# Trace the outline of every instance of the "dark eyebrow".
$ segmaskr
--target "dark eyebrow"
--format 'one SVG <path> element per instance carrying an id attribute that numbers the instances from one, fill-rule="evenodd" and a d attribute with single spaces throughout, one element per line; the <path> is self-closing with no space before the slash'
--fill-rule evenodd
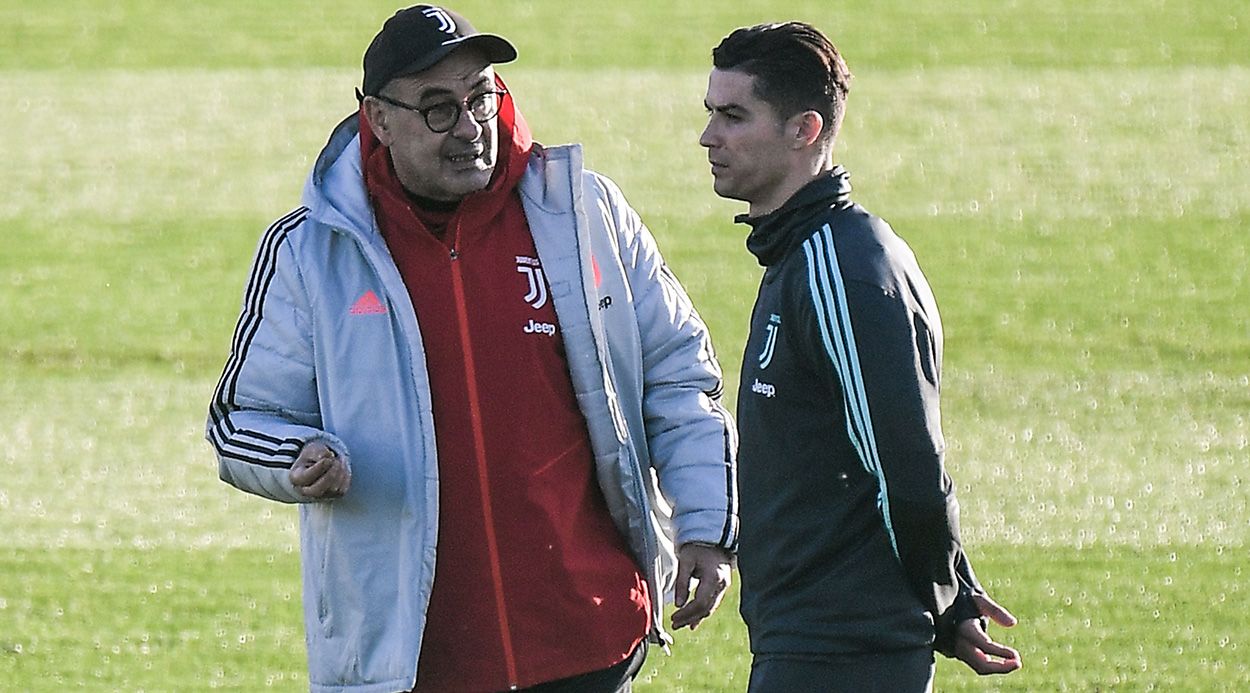
<path id="1" fill-rule="evenodd" d="M 736 115 L 744 112 L 744 109 L 739 105 L 734 103 L 730 103 L 713 106 L 705 100 L 704 105 L 705 109 L 710 113 L 728 113 Z"/>
<path id="2" fill-rule="evenodd" d="M 440 87 L 432 87 L 428 89 L 421 91 L 418 97 L 418 102 L 426 101 L 428 99 L 432 97 L 449 97 L 453 95 L 453 91 L 452 90 Z"/>
<path id="3" fill-rule="evenodd" d="M 421 92 L 417 100 L 419 102 L 425 102 L 430 99 L 447 98 L 455 99 L 455 91 L 445 87 L 435 86 Z M 482 75 L 480 79 L 473 83 L 469 88 L 470 93 L 474 92 L 480 89 L 485 85 L 493 86 L 494 83 L 490 75 Z"/>

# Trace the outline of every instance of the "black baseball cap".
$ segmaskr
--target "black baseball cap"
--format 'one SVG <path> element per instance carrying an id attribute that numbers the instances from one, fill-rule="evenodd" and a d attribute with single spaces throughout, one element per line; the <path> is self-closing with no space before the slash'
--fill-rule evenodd
<path id="1" fill-rule="evenodd" d="M 464 46 L 474 46 L 492 63 L 507 63 L 517 58 L 516 48 L 509 42 L 499 35 L 479 33 L 462 15 L 443 7 L 421 4 L 400 10 L 385 23 L 364 54 L 362 91 L 364 95 L 377 95 L 382 88 L 394 78 L 416 73 L 431 67 L 455 49 Z"/>

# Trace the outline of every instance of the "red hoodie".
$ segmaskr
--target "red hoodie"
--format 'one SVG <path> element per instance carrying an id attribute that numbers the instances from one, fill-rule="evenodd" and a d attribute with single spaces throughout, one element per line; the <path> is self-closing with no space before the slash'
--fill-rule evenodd
<path id="1" fill-rule="evenodd" d="M 418 208 L 398 181 L 388 151 L 372 135 L 362 109 L 360 126 L 366 185 L 383 234 L 408 289 L 421 329 L 433 399 L 440 490 L 439 535 L 435 577 L 418 668 L 417 691 L 500 691 L 559 679 L 611 666 L 624 660 L 649 630 L 651 604 L 645 580 L 613 522 L 595 480 L 588 430 L 575 400 L 558 323 L 516 187 L 524 171 L 533 142 L 526 124 L 508 95 L 499 114 L 497 164 L 488 188 L 464 198 L 454 212 L 440 214 Z M 437 237 L 427 226 L 446 224 Z"/>

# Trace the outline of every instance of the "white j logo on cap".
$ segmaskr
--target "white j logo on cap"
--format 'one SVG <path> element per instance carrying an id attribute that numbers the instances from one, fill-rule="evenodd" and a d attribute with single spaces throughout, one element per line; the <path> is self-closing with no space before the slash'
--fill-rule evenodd
<path id="1" fill-rule="evenodd" d="M 445 33 L 453 34 L 457 28 L 454 21 L 446 11 L 441 8 L 432 7 L 422 10 L 423 15 L 427 17 L 436 18 L 440 23 L 439 30 Z"/>

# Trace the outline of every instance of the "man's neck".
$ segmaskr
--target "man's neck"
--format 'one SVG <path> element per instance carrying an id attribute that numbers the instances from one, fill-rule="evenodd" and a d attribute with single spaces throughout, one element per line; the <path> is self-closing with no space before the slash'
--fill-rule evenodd
<path id="1" fill-rule="evenodd" d="M 460 203 L 460 200 L 443 200 L 422 196 L 405 189 L 406 194 L 411 202 L 418 207 L 423 210 L 435 213 L 450 213 L 456 210 Z"/>
<path id="2" fill-rule="evenodd" d="M 748 217 L 758 218 L 772 213 L 784 206 L 798 191 L 813 181 L 829 174 L 835 167 L 831 159 L 813 164 L 810 169 L 798 169 L 781 184 L 776 189 L 774 194 L 765 199 L 749 201 Z"/>

